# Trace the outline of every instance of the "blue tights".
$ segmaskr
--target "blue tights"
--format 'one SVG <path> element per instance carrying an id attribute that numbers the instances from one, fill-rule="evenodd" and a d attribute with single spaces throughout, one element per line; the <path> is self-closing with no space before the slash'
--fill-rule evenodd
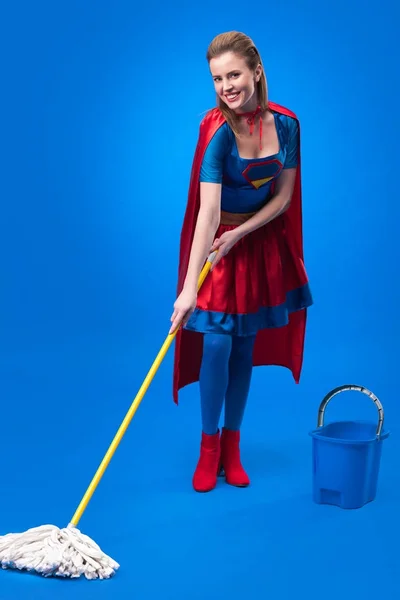
<path id="1" fill-rule="evenodd" d="M 255 336 L 241 337 L 210 333 L 204 334 L 203 353 L 199 382 L 200 386 L 202 426 L 204 434 L 214 435 L 218 430 L 220 417 L 225 399 L 225 417 L 224 426 L 231 430 L 239 430 L 241 425 L 245 409 L 250 385 L 252 370 L 252 358 Z"/>

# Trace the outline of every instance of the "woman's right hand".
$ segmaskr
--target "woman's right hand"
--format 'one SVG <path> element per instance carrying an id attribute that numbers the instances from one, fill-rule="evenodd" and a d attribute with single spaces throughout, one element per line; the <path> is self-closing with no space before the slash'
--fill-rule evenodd
<path id="1" fill-rule="evenodd" d="M 186 289 L 184 288 L 178 297 L 174 304 L 174 310 L 171 319 L 172 324 L 170 329 L 169 334 L 172 334 L 180 324 L 185 325 L 196 307 L 197 298 L 197 294 L 195 290 Z"/>

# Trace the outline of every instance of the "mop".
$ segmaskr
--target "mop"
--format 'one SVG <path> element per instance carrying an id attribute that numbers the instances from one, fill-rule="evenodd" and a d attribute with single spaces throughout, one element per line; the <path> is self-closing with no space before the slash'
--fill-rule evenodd
<path id="1" fill-rule="evenodd" d="M 61 529 L 52 525 L 45 525 L 29 529 L 22 533 L 12 533 L 0 536 L 0 560 L 2 569 L 16 569 L 33 573 L 48 577 L 52 576 L 70 578 L 78 578 L 84 575 L 88 580 L 99 579 L 107 579 L 113 576 L 121 565 L 103 552 L 99 546 L 90 538 L 79 530 L 77 526 L 90 500 L 126 431 L 155 374 L 180 327 L 168 335 L 150 369 L 116 434 L 80 503 L 67 527 Z M 217 251 L 209 255 L 200 274 L 198 282 L 198 290 L 202 286 L 215 258 Z"/>

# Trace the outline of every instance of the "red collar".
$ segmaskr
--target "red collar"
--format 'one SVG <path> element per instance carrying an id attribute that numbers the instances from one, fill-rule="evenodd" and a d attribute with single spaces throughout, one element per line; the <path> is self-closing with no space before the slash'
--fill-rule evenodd
<path id="1" fill-rule="evenodd" d="M 260 130 L 260 151 L 262 148 L 262 124 L 263 126 L 262 115 L 263 111 L 259 105 L 258 105 L 255 111 L 253 111 L 242 113 L 236 113 L 238 117 L 242 117 L 246 118 L 250 129 L 250 135 L 252 135 L 254 131 L 255 121 L 256 117 L 259 116 Z"/>

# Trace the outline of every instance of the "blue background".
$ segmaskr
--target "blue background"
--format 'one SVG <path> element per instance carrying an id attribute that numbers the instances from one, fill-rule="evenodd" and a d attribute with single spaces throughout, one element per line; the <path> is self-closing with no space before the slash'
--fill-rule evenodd
<path id="1" fill-rule="evenodd" d="M 197 385 L 184 389 L 178 409 L 172 402 L 172 349 L 168 354 L 78 527 L 122 564 L 115 579 L 103 582 L 49 580 L 13 572 L 0 572 L 0 600 L 63 598 L 209 599 L 274 597 L 285 600 L 305 595 L 308 599 L 399 598 L 398 559 L 400 480 L 398 465 L 400 416 L 396 380 L 399 333 L 397 148 L 399 125 L 394 1 L 384 0 L 373 7 L 357 0 L 322 3 L 285 1 L 271 5 L 203 2 L 199 4 L 146 2 L 135 9 L 130 1 L 15 2 L 1 9 L 1 295 L 1 534 L 48 523 L 66 526 L 166 336 L 175 295 L 178 248 L 193 153 L 202 114 L 216 103 L 204 53 L 215 34 L 237 28 L 252 36 L 264 59 L 271 99 L 292 108 L 302 120 L 302 141 L 305 254 L 315 302 L 309 316 L 302 385 L 296 387 L 289 372 L 276 368 L 256 368 L 242 435 L 243 460 L 253 482 L 246 491 L 220 484 L 212 494 L 196 495 L 190 486 L 201 436 Z M 349 381 L 370 387 L 383 402 L 389 437 L 384 446 L 377 501 L 358 511 L 348 512 L 311 503 L 311 441 L 307 433 L 315 426 L 320 401 L 331 388 Z M 375 406 L 360 394 L 348 392 L 331 402 L 326 418 L 376 418 Z"/>

